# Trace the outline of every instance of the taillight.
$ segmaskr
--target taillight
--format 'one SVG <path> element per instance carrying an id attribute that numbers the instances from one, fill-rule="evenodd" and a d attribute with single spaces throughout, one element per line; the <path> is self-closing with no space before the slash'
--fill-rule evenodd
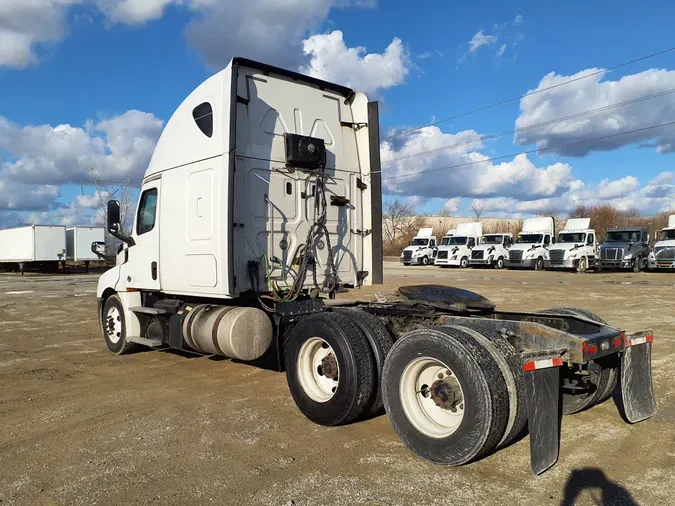
<path id="1" fill-rule="evenodd" d="M 593 355 L 597 353 L 598 351 L 598 347 L 595 345 L 589 345 L 587 350 L 589 355 Z"/>

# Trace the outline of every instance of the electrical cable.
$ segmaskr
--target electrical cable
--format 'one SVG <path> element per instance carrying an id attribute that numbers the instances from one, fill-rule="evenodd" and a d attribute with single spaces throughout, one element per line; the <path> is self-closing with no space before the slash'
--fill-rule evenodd
<path id="1" fill-rule="evenodd" d="M 665 127 L 675 125 L 675 121 L 657 125 L 611 134 L 590 139 L 587 139 L 543 148 L 539 148 L 481 160 L 462 163 L 443 167 L 439 167 L 405 174 L 401 174 L 382 178 L 382 181 L 402 178 L 432 172 L 468 166 L 510 158 L 523 154 L 528 154 L 539 153 L 572 146 L 592 142 L 616 137 L 633 133 L 636 133 Z"/>
<path id="2" fill-rule="evenodd" d="M 435 121 L 426 125 L 400 132 L 394 134 L 384 138 L 383 141 L 410 134 L 430 126 L 435 126 L 450 121 L 464 117 L 522 99 L 523 98 L 544 92 L 604 73 L 610 72 L 619 68 L 651 58 L 662 55 L 675 50 L 675 46 L 667 49 L 638 58 L 604 69 L 575 78 L 544 88 L 534 90 L 525 94 L 475 109 L 441 120 Z"/>
<path id="3" fill-rule="evenodd" d="M 477 143 L 502 137 L 507 135 L 514 134 L 565 121 L 594 114 L 615 108 L 625 106 L 675 93 L 675 87 L 655 94 L 639 97 L 629 100 L 601 107 L 546 121 L 525 126 L 510 130 L 488 135 L 482 136 L 478 139 L 471 140 L 422 151 L 388 160 L 382 163 L 382 166 L 390 165 L 398 161 L 425 155 Z"/>

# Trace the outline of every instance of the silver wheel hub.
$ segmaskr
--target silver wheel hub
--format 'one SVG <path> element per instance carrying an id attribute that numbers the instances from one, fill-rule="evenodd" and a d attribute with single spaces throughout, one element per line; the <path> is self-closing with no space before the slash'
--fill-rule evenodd
<path id="1" fill-rule="evenodd" d="M 307 395 L 316 402 L 321 403 L 329 401 L 334 395 L 339 385 L 339 363 L 331 346 L 321 338 L 313 337 L 305 341 L 300 349 L 297 361 L 297 376 L 301 386 Z"/>
<path id="2" fill-rule="evenodd" d="M 465 402 L 461 384 L 449 367 L 439 360 L 428 357 L 420 357 L 408 364 L 401 376 L 399 387 L 399 393 L 404 413 L 412 425 L 420 432 L 431 438 L 444 438 L 453 434 L 460 426 L 464 416 Z"/>
<path id="3" fill-rule="evenodd" d="M 121 315 L 117 307 L 112 306 L 108 311 L 106 315 L 105 322 L 105 328 L 106 334 L 108 338 L 111 343 L 116 344 L 121 339 L 122 327 Z"/>

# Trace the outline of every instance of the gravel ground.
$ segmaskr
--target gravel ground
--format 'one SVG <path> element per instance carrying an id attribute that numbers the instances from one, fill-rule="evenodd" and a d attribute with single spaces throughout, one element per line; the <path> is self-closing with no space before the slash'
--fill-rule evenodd
<path id="1" fill-rule="evenodd" d="M 675 275 L 644 273 L 586 274 L 403 267 L 390 261 L 385 264 L 385 285 L 355 291 L 342 298 L 369 300 L 378 292 L 387 293 L 404 284 L 437 283 L 472 289 L 493 300 L 501 309 L 534 310 L 558 306 L 578 306 L 595 312 L 612 324 L 630 330 L 653 328 L 655 336 L 653 367 L 658 413 L 653 419 L 632 426 L 622 421 L 612 400 L 563 420 L 561 456 L 556 466 L 538 478 L 529 471 L 529 443 L 527 438 L 483 460 L 460 468 L 445 468 L 422 462 L 399 442 L 385 416 L 345 427 L 327 428 L 311 424 L 295 407 L 282 374 L 224 360 L 189 356 L 169 351 L 149 351 L 119 358 L 108 352 L 97 327 L 95 290 L 97 275 L 43 276 L 0 274 L 0 503 L 5 504 L 188 504 L 199 503 L 275 505 L 431 504 L 503 504 L 658 505 L 675 504 L 675 380 L 670 366 L 675 358 L 674 322 Z"/>

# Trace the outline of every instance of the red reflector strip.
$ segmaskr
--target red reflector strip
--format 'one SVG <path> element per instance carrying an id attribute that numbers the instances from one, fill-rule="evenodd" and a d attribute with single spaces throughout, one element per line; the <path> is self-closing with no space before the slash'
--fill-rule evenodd
<path id="1" fill-rule="evenodd" d="M 623 341 L 619 338 L 615 338 L 613 341 L 613 345 L 614 347 L 618 347 L 621 346 L 622 342 Z"/>
<path id="2" fill-rule="evenodd" d="M 647 336 L 638 338 L 631 339 L 627 339 L 625 340 L 626 346 L 633 346 L 641 344 L 649 343 L 653 342 L 654 338 L 652 334 Z"/>
<path id="3" fill-rule="evenodd" d="M 539 369 L 562 366 L 563 362 L 562 358 L 552 358 L 554 359 L 549 359 L 533 361 L 525 362 L 523 366 L 524 371 L 531 371 Z"/>
<path id="4" fill-rule="evenodd" d="M 591 355 L 596 354 L 598 351 L 598 347 L 595 345 L 590 345 L 588 348 L 588 353 Z"/>

